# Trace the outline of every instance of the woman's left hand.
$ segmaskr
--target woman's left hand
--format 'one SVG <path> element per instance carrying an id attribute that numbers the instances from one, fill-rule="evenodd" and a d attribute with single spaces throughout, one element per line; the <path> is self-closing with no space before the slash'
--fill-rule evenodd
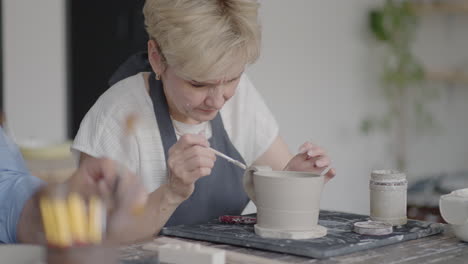
<path id="1" fill-rule="evenodd" d="M 326 153 L 326 151 L 322 148 L 309 142 L 305 142 L 299 149 L 299 153 L 291 159 L 283 170 L 294 171 L 298 171 L 311 172 L 315 174 L 321 174 L 326 168 L 330 166 L 330 159 Z M 326 182 L 332 178 L 336 175 L 336 171 L 332 168 L 325 174 L 326 178 L 325 177 Z"/>

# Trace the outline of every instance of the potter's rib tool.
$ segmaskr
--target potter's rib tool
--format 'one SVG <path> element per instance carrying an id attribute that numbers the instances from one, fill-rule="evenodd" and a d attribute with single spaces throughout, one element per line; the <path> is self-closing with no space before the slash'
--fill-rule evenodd
<path id="1" fill-rule="evenodd" d="M 393 225 L 382 222 L 374 221 L 366 221 L 364 222 L 358 222 L 354 223 L 354 229 L 353 231 L 359 234 L 366 235 L 387 235 L 392 233 L 393 231 Z"/>
<path id="2" fill-rule="evenodd" d="M 241 216 L 223 215 L 218 218 L 218 221 L 222 223 L 231 224 L 256 224 L 256 219 L 255 217 Z"/>
<path id="3" fill-rule="evenodd" d="M 216 155 L 221 157 L 225 159 L 229 162 L 230 162 L 239 167 L 245 170 L 246 170 L 247 166 L 243 163 L 228 156 L 210 147 L 209 149 L 213 151 Z"/>

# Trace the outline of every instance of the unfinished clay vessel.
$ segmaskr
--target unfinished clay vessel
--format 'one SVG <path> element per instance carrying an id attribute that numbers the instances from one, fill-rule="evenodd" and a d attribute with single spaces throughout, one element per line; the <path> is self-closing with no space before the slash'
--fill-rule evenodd
<path id="1" fill-rule="evenodd" d="M 324 177 L 310 173 L 304 172 L 280 171 L 273 171 L 267 167 L 249 167 L 244 174 L 244 187 L 248 195 L 257 207 L 257 223 L 255 226 L 255 233 L 262 237 L 271 238 L 298 239 L 306 239 L 322 237 L 326 235 L 326 228 L 318 225 L 318 220 L 321 194 L 324 184 Z"/>
<path id="2" fill-rule="evenodd" d="M 442 195 L 439 201 L 439 206 L 441 215 L 446 222 L 450 224 L 453 230 L 455 235 L 460 239 L 464 241 L 468 242 L 468 188 L 462 189 L 451 192 L 450 194 Z"/>

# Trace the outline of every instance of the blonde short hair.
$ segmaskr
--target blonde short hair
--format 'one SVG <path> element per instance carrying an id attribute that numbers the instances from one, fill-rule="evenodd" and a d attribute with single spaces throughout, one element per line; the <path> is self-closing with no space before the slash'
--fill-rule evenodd
<path id="1" fill-rule="evenodd" d="M 255 63 L 260 54 L 261 29 L 258 19 L 258 11 L 259 5 L 256 0 L 147 0 L 143 10 L 146 28 L 150 38 L 157 42 L 162 53 L 166 64 L 174 68 L 179 76 L 185 79 L 199 81 L 223 79 L 229 75 L 236 74 L 234 71 L 242 70 L 247 64 Z"/>

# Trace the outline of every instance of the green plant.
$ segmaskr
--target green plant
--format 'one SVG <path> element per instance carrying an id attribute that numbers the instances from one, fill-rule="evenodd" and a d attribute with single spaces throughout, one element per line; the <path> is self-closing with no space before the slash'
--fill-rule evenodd
<path id="1" fill-rule="evenodd" d="M 387 132 L 393 131 L 397 140 L 396 155 L 397 167 L 404 170 L 406 167 L 406 129 L 409 123 L 408 108 L 412 106 L 415 117 L 415 122 L 410 122 L 420 128 L 424 128 L 432 125 L 433 120 L 432 116 L 425 106 L 426 101 L 434 95 L 427 87 L 423 87 L 420 83 L 425 77 L 423 68 L 411 51 L 414 35 L 417 28 L 418 18 L 411 5 L 408 1 L 401 1 L 387 0 L 382 8 L 369 11 L 368 24 L 373 36 L 382 44 L 385 52 L 385 56 L 383 62 L 381 84 L 383 94 L 388 104 L 388 111 L 381 117 L 370 117 L 364 120 L 361 124 L 361 130 L 366 134 L 374 130 L 379 129 Z"/>

